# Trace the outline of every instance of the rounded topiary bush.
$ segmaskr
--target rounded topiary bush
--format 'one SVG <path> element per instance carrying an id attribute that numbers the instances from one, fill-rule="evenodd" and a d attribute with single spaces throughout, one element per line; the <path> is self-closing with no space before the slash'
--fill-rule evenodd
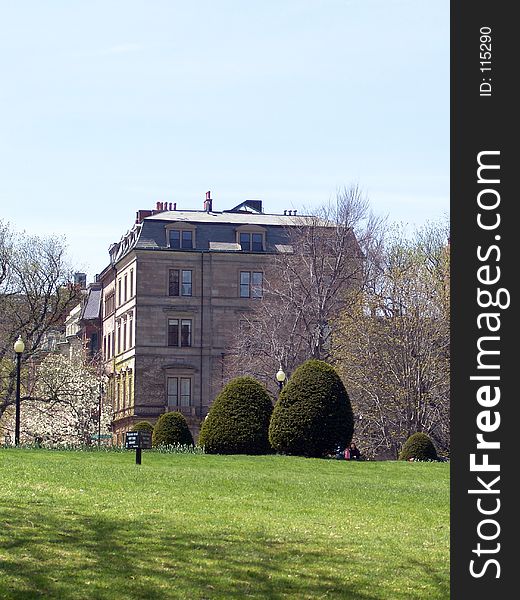
<path id="1" fill-rule="evenodd" d="M 422 432 L 418 432 L 411 435 L 406 441 L 403 446 L 399 456 L 400 460 L 410 460 L 410 459 L 427 461 L 430 460 L 435 461 L 439 459 L 434 445 L 429 436 Z"/>
<path id="2" fill-rule="evenodd" d="M 185 417 L 179 412 L 167 412 L 160 416 L 153 429 L 152 440 L 153 446 L 166 445 L 195 445 Z"/>
<path id="3" fill-rule="evenodd" d="M 312 457 L 321 457 L 335 452 L 338 446 L 345 448 L 351 441 L 353 433 L 353 415 L 349 397 L 341 379 L 334 369 L 324 361 L 308 360 L 296 369 L 289 381 L 283 388 L 273 411 L 269 431 L 269 440 L 274 449 L 280 453 Z"/>
<path id="4" fill-rule="evenodd" d="M 134 432 L 139 431 L 144 431 L 152 433 L 154 428 L 152 424 L 147 421 L 140 421 L 136 423 L 131 427 L 130 431 Z"/>
<path id="5" fill-rule="evenodd" d="M 202 425 L 198 442 L 204 449 L 206 453 L 215 454 L 252 454 L 256 455 L 270 453 L 271 449 L 268 440 L 268 429 L 273 406 L 271 397 L 264 387 L 252 377 L 237 377 L 229 382 L 221 391 L 213 403 L 207 416 Z"/>

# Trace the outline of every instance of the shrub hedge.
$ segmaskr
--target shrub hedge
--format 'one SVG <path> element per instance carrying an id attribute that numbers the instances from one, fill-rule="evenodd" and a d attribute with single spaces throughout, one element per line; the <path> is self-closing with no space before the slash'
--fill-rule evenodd
<path id="1" fill-rule="evenodd" d="M 322 361 L 308 360 L 296 369 L 280 394 L 272 415 L 269 431 L 269 440 L 274 449 L 280 453 L 312 457 L 320 457 L 335 453 L 338 446 L 345 448 L 351 441 L 353 433 L 353 415 L 349 397 L 340 377 L 330 365 Z"/>
<path id="2" fill-rule="evenodd" d="M 185 418 L 180 412 L 167 412 L 160 416 L 153 429 L 152 442 L 152 446 L 167 445 L 194 445 L 194 441 Z"/>
<path id="3" fill-rule="evenodd" d="M 438 457 L 434 444 L 428 435 L 422 432 L 418 432 L 411 435 L 406 441 L 403 446 L 399 456 L 400 460 L 410 460 L 410 459 L 427 461 L 430 460 L 437 461 Z"/>
<path id="4" fill-rule="evenodd" d="M 134 432 L 139 431 L 146 431 L 152 433 L 154 428 L 152 424 L 147 421 L 140 421 L 136 423 L 131 427 L 130 431 Z"/>
<path id="5" fill-rule="evenodd" d="M 205 420 L 202 425 L 198 442 L 204 449 L 206 453 L 215 454 L 251 454 L 256 455 L 270 453 L 271 449 L 268 440 L 268 429 L 273 406 L 271 397 L 264 387 L 252 377 L 237 377 L 229 382 L 221 391 L 213 403 Z"/>

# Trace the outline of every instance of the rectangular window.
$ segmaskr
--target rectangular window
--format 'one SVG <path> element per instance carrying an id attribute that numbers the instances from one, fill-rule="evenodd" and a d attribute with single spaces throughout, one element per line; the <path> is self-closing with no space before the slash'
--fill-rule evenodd
<path id="1" fill-rule="evenodd" d="M 106 360 L 107 356 L 107 340 L 106 336 L 103 336 L 103 356 Z"/>
<path id="2" fill-rule="evenodd" d="M 114 301 L 115 299 L 115 295 L 116 294 L 112 293 L 106 297 L 105 300 L 105 317 L 113 313 L 115 309 L 115 305 Z"/>
<path id="3" fill-rule="evenodd" d="M 133 317 L 131 316 L 129 320 L 128 340 L 128 344 L 129 348 L 133 347 Z"/>
<path id="4" fill-rule="evenodd" d="M 262 234 L 257 233 L 253 233 L 251 237 L 252 237 L 251 248 L 253 252 L 261 252 L 263 249 L 263 238 Z"/>
<path id="5" fill-rule="evenodd" d="M 169 377 L 167 380 L 167 398 L 168 406 L 178 406 L 178 377 Z"/>
<path id="6" fill-rule="evenodd" d="M 124 280 L 124 302 L 126 302 L 128 298 L 128 277 L 125 273 Z"/>
<path id="7" fill-rule="evenodd" d="M 250 241 L 250 234 L 248 233 L 240 233 L 239 239 L 240 241 L 241 249 L 244 251 L 249 251 L 251 250 Z"/>
<path id="8" fill-rule="evenodd" d="M 190 230 L 170 230 L 169 235 L 169 244 L 171 248 L 180 249 L 193 249 L 193 232 Z"/>
<path id="9" fill-rule="evenodd" d="M 192 296 L 192 270 L 185 270 L 169 269 L 169 296 Z"/>
<path id="10" fill-rule="evenodd" d="M 182 270 L 182 287 L 181 292 L 182 296 L 192 296 L 192 270 Z"/>
<path id="11" fill-rule="evenodd" d="M 192 319 L 168 319 L 168 346 L 179 347 L 191 347 L 192 343 Z"/>
<path id="12" fill-rule="evenodd" d="M 252 272 L 251 277 L 251 298 L 262 298 L 263 292 L 263 272 Z"/>
<path id="13" fill-rule="evenodd" d="M 263 233 L 250 233 L 244 232 L 239 234 L 239 242 L 241 246 L 242 251 L 263 252 Z"/>
<path id="14" fill-rule="evenodd" d="M 185 249 L 192 249 L 193 247 L 193 236 L 192 231 L 182 231 L 182 248 Z"/>
<path id="15" fill-rule="evenodd" d="M 130 271 L 130 298 L 132 298 L 134 294 L 133 288 L 134 290 L 133 276 L 134 272 L 132 268 Z"/>
<path id="16" fill-rule="evenodd" d="M 183 319 L 181 322 L 181 347 L 191 347 L 191 337 L 192 321 Z"/>
<path id="17" fill-rule="evenodd" d="M 95 332 L 93 332 L 90 337 L 89 348 L 89 350 L 90 356 L 94 356 L 97 352 L 99 348 L 98 347 L 98 334 Z"/>
<path id="18" fill-rule="evenodd" d="M 126 336 L 127 328 L 126 319 L 124 322 L 123 320 L 122 333 L 122 348 L 123 352 L 126 351 L 127 344 L 126 346 L 127 339 Z"/>
<path id="19" fill-rule="evenodd" d="M 133 406 L 134 402 L 133 401 L 133 373 L 129 371 L 128 378 L 128 396 L 129 406 Z"/>
<path id="20" fill-rule="evenodd" d="M 250 298 L 250 272 L 240 272 L 240 297 L 245 298 Z"/>
<path id="21" fill-rule="evenodd" d="M 119 375 L 116 384 L 116 411 L 118 411 L 120 407 L 121 399 L 121 385 L 119 377 Z"/>
<path id="22" fill-rule="evenodd" d="M 191 378 L 180 378 L 180 406 L 191 406 Z"/>
<path id="23" fill-rule="evenodd" d="M 121 351 L 121 330 L 120 321 L 117 326 L 117 353 L 119 354 Z"/>
<path id="24" fill-rule="evenodd" d="M 120 278 L 118 281 L 118 305 L 119 307 L 122 303 L 122 282 Z"/>
<path id="25" fill-rule="evenodd" d="M 263 294 L 263 272 L 240 272 L 240 297 L 245 298 L 262 298 Z"/>
<path id="26" fill-rule="evenodd" d="M 173 248 L 180 248 L 180 230 L 171 230 L 169 233 L 169 237 L 170 247 Z"/>
<path id="27" fill-rule="evenodd" d="M 179 346 L 179 319 L 168 319 L 168 346 Z"/>
<path id="28" fill-rule="evenodd" d="M 179 270 L 175 269 L 169 269 L 169 296 L 179 296 Z"/>
<path id="29" fill-rule="evenodd" d="M 185 377 L 177 378 L 179 377 L 168 377 L 167 382 L 167 398 L 168 406 L 170 407 L 187 406 L 185 407 L 191 406 L 191 378 Z"/>
<path id="30" fill-rule="evenodd" d="M 108 334 L 107 345 L 107 351 L 106 355 L 108 359 L 109 358 L 111 357 L 112 338 L 111 333 Z"/>

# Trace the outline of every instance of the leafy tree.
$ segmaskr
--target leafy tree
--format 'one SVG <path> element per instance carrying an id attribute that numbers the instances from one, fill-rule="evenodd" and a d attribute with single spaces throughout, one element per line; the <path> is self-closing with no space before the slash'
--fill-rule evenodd
<path id="1" fill-rule="evenodd" d="M 339 376 L 333 368 L 323 361 L 310 360 L 299 366 L 282 390 L 273 412 L 269 430 L 269 439 L 274 449 L 281 453 L 313 457 L 320 457 L 334 452 L 338 446 L 344 447 L 351 442 L 353 431 L 353 415 L 348 394 Z"/>
<path id="2" fill-rule="evenodd" d="M 271 451 L 268 439 L 269 422 L 273 408 L 271 396 L 259 382 L 250 377 L 239 377 L 230 381 L 222 390 L 213 403 L 207 416 L 202 425 L 198 443 L 204 447 L 206 452 L 212 454 L 265 454 Z"/>
<path id="3" fill-rule="evenodd" d="M 374 269 L 379 273 L 371 286 L 367 286 L 355 305 L 345 312 L 335 331 L 335 358 L 338 368 L 350 390 L 354 408 L 358 417 L 356 428 L 368 454 L 389 453 L 396 457 L 404 441 L 412 434 L 419 431 L 427 433 L 444 452 L 449 452 L 450 336 L 450 297 L 448 229 L 443 223 L 429 224 L 409 238 L 401 229 L 387 236 L 387 242 Z"/>
<path id="4" fill-rule="evenodd" d="M 180 412 L 168 412 L 161 415 L 153 428 L 152 441 L 153 446 L 166 445 L 194 445 L 194 441 L 185 418 Z"/>
<path id="5" fill-rule="evenodd" d="M 418 432 L 411 435 L 406 441 L 400 453 L 399 458 L 401 460 L 408 460 L 412 459 L 419 460 L 438 460 L 438 456 L 434 445 L 429 436 L 422 432 Z"/>

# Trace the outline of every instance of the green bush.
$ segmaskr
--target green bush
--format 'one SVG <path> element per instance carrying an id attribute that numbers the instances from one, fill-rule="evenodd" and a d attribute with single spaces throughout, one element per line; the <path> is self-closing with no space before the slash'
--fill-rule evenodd
<path id="1" fill-rule="evenodd" d="M 179 412 L 167 412 L 160 416 L 155 425 L 152 436 L 152 446 L 167 445 L 195 445 L 185 417 Z"/>
<path id="2" fill-rule="evenodd" d="M 152 433 L 154 428 L 152 424 L 147 421 L 140 421 L 136 423 L 131 427 L 130 431 L 135 432 L 140 431 L 144 431 Z"/>
<path id="3" fill-rule="evenodd" d="M 353 431 L 353 415 L 349 397 L 341 379 L 334 369 L 324 361 L 308 360 L 296 369 L 289 381 L 283 388 L 273 411 L 269 431 L 269 440 L 276 451 L 285 454 L 313 457 L 321 457 L 335 452 L 338 446 L 344 448 L 351 442 Z"/>
<path id="4" fill-rule="evenodd" d="M 252 377 L 239 377 L 230 381 L 221 391 L 213 403 L 207 416 L 202 425 L 198 442 L 204 449 L 206 453 L 215 454 L 252 454 L 256 455 L 270 453 L 271 449 L 268 440 L 268 428 L 273 406 L 271 397 L 264 387 Z"/>
<path id="5" fill-rule="evenodd" d="M 399 458 L 401 460 L 410 460 L 410 459 L 427 461 L 430 460 L 437 461 L 438 457 L 435 447 L 429 436 L 421 431 L 413 434 L 407 439 L 402 448 Z"/>

